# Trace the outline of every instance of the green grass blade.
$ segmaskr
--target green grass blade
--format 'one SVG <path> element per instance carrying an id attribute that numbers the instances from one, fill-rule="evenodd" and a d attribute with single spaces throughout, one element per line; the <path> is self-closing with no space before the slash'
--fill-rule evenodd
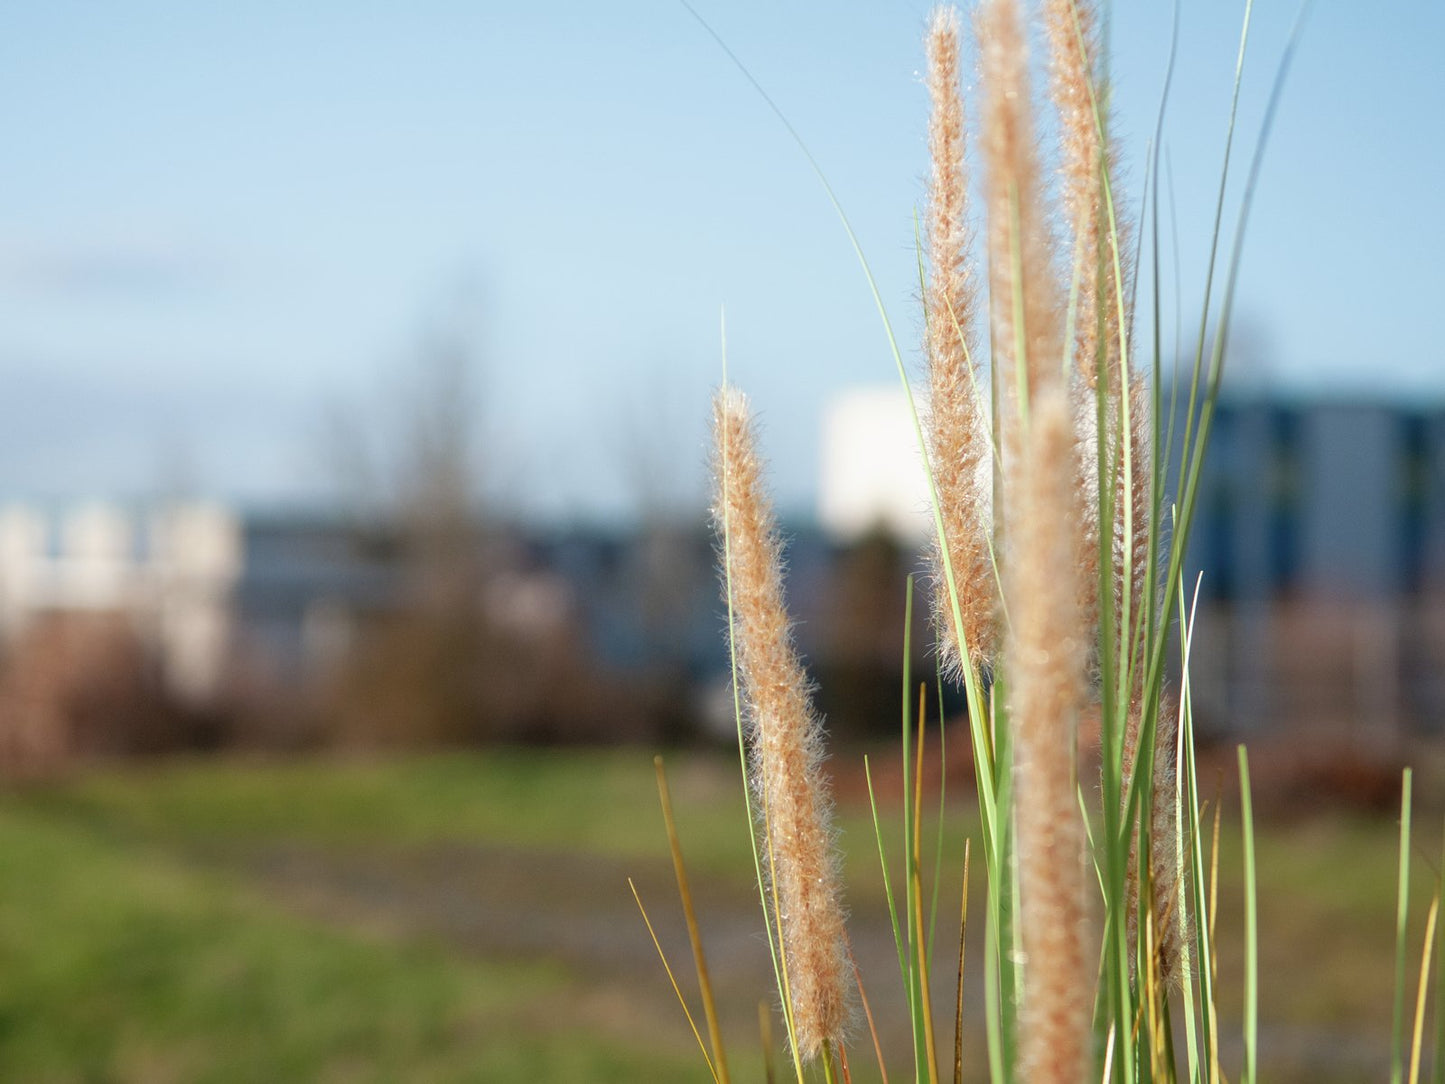
<path id="1" fill-rule="evenodd" d="M 653 758 L 660 800 L 679 893 L 684 910 L 685 922 L 693 955 L 713 1057 L 714 1076 L 720 1084 L 729 1084 L 730 1078 L 710 977 L 674 815 L 670 791 L 666 777 L 663 759 L 660 755 Z"/>
<path id="2" fill-rule="evenodd" d="M 1437 894 L 1432 900 L 1427 917 L 1426 930 L 1419 971 L 1408 1084 L 1418 1084 L 1424 1026 L 1424 1020 L 1430 965 L 1433 952 L 1440 898 Z"/>
<path id="3" fill-rule="evenodd" d="M 1003 993 L 1001 986 L 999 951 L 999 932 L 993 919 L 997 906 L 991 899 L 986 919 L 985 942 L 985 1009 L 986 1041 L 991 1081 L 1001 1084 L 1012 1079 L 1007 1073 L 1004 1048 L 1002 1014 Z M 997 892 L 997 876 L 990 879 L 989 891 L 991 896 Z"/>
<path id="4" fill-rule="evenodd" d="M 989 879 L 995 892 L 989 897 L 994 919 L 997 941 L 998 989 L 1004 1077 L 995 1079 L 1015 1080 L 1018 1026 L 1018 1010 L 1022 997 L 1019 964 L 1023 957 L 1017 907 L 1019 897 L 1018 864 L 1015 858 L 1016 834 L 1016 819 L 1014 811 L 1014 780 L 1010 727 L 994 722 L 993 731 L 997 738 L 997 754 L 1000 767 L 998 785 L 998 806 L 1002 832 L 997 842 L 997 852 L 993 867 L 998 873 Z M 995 687 L 994 704 L 1008 704 L 1008 689 L 1002 677 Z"/>
<path id="5" fill-rule="evenodd" d="M 1257 888 L 1252 800 L 1247 753 L 1244 745 L 1237 747 L 1240 774 L 1242 830 L 1244 848 L 1245 906 L 1245 969 L 1244 1066 L 1240 1084 L 1257 1084 L 1258 1006 L 1258 941 Z"/>
<path id="6" fill-rule="evenodd" d="M 924 1039 L 924 1058 L 931 1084 L 938 1084 L 938 1067 L 931 998 L 929 963 L 929 943 L 924 922 L 921 863 L 922 855 L 922 795 L 925 731 L 926 688 L 920 684 L 919 695 L 918 726 L 913 789 L 913 830 L 911 853 L 912 910 L 915 976 L 918 993 L 916 1008 Z"/>
<path id="7" fill-rule="evenodd" d="M 943 679 L 936 670 L 935 677 L 938 694 L 939 777 L 939 792 L 937 830 L 935 836 L 935 851 L 933 863 L 933 884 L 927 942 L 931 953 L 935 940 L 939 899 L 942 880 L 946 810 L 947 756 L 946 731 L 943 698 Z"/>
<path id="8" fill-rule="evenodd" d="M 953 1084 L 962 1084 L 963 1064 L 963 1008 L 966 943 L 971 850 L 970 841 L 965 839 L 963 870 L 963 883 L 961 893 L 961 903 L 956 990 L 955 1019 L 954 1063 Z"/>
<path id="9" fill-rule="evenodd" d="M 903 820 L 905 957 L 907 961 L 905 978 L 913 1039 L 916 1081 L 921 1081 L 928 1064 L 926 1022 L 924 1018 L 922 980 L 919 970 L 921 922 L 915 922 L 919 890 L 916 845 L 917 814 L 913 759 L 913 715 L 911 699 L 911 636 L 914 576 L 906 576 L 905 623 L 901 714 L 902 720 L 901 765 Z"/>
<path id="10" fill-rule="evenodd" d="M 1396 917 L 1395 974 L 1392 1026 L 1390 1084 L 1403 1084 L 1403 1032 L 1404 1024 L 1406 941 L 1409 897 L 1412 790 L 1412 772 L 1408 768 L 1403 771 L 1402 781 L 1399 847 L 1399 860 Z"/>
<path id="11" fill-rule="evenodd" d="M 878 850 L 887 906 L 893 938 L 898 955 L 901 979 L 906 992 L 909 984 L 908 957 L 905 943 L 899 924 L 896 904 L 886 858 L 886 852 L 871 774 L 870 760 L 866 755 L 864 759 L 865 774 L 876 844 Z"/>
<path id="12" fill-rule="evenodd" d="M 1179 852 L 1176 857 L 1180 869 L 1185 871 L 1184 891 L 1187 895 L 1198 880 L 1201 866 L 1198 849 L 1197 807 L 1197 789 L 1192 734 L 1192 687 L 1189 668 L 1192 651 L 1195 609 L 1199 600 L 1197 580 L 1193 606 L 1186 613 L 1182 588 L 1179 593 L 1181 672 L 1179 703 L 1178 752 L 1175 795 L 1177 823 L 1180 827 Z M 1204 978 L 1208 968 L 1201 967 L 1196 975 L 1187 947 L 1181 957 L 1181 988 L 1185 1010 L 1184 1014 L 1188 1076 L 1191 1081 L 1203 1080 L 1195 999 L 1197 983 L 1202 1001 L 1206 990 Z M 1190 905 L 1194 906 L 1196 915 L 1202 915 L 1197 895 Z"/>
<path id="13" fill-rule="evenodd" d="M 1445 993 L 1445 943 L 1445 937 L 1437 941 L 1435 961 L 1435 1013 L 1431 1084 L 1440 1084 L 1445 1077 Z M 1442 853 L 1441 862 L 1437 873 L 1436 898 L 1445 899 L 1445 853 Z M 1445 851 L 1445 835 L 1442 835 L 1442 851 Z"/>

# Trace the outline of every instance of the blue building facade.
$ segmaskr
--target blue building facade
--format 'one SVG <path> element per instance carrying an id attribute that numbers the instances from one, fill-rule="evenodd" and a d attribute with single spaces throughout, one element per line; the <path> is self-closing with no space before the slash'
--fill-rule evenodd
<path id="1" fill-rule="evenodd" d="M 1445 729 L 1445 703 L 1438 675 L 1445 669 L 1445 404 L 1223 398 L 1218 404 L 1185 568 L 1201 572 L 1202 613 L 1192 673 L 1205 724 L 1233 732 L 1270 727 L 1324 727 L 1388 737 Z"/>

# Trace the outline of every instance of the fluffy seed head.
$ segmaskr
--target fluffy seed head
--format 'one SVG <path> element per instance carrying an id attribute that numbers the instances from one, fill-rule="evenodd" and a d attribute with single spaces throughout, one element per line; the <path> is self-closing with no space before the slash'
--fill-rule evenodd
<path id="1" fill-rule="evenodd" d="M 1062 379 L 1062 312 L 1053 263 L 1053 246 L 1038 168 L 1026 42 L 1018 0 L 987 0 L 979 9 L 976 25 L 980 53 L 991 322 L 994 362 L 1007 390 L 1003 410 L 1008 417 L 1020 412 L 1022 402 Z M 1007 461 L 1016 451 L 1006 429 L 1002 453 Z"/>
<path id="2" fill-rule="evenodd" d="M 800 1055 L 814 1058 L 826 1043 L 839 1043 L 849 1016 L 845 933 L 836 850 L 830 825 L 830 803 L 822 768 L 822 723 L 811 704 L 808 681 L 794 647 L 783 597 L 781 543 L 764 484 L 746 397 L 727 388 L 716 398 L 714 411 L 715 499 L 712 513 L 724 547 L 723 590 L 731 592 L 735 665 L 745 712 L 750 774 L 770 904 L 781 940 L 787 987 Z"/>
<path id="3" fill-rule="evenodd" d="M 980 669 L 993 655 L 996 590 L 988 549 L 992 471 L 987 415 L 975 362 L 976 338 L 973 331 L 978 289 L 969 249 L 964 124 L 959 75 L 959 18 L 954 7 L 935 8 L 925 40 L 928 61 L 927 82 L 931 103 L 929 134 L 931 170 L 927 196 L 926 237 L 928 272 L 924 302 L 930 398 L 927 420 L 930 464 L 938 497 L 947 554 L 935 538 L 932 555 L 934 612 L 945 669 L 957 678 L 966 664 Z M 952 571 L 958 607 L 957 622 L 946 570 Z M 968 656 L 959 650 L 960 628 Z"/>
<path id="4" fill-rule="evenodd" d="M 1017 844 L 1024 971 L 1024 1000 L 1021 1013 L 1022 1078 L 1034 1084 L 1074 1084 L 1087 1079 L 1091 1064 L 1090 1018 L 1092 1010 L 1095 958 L 1086 927 L 1085 835 L 1076 800 L 1075 733 L 1085 694 L 1085 629 L 1074 578 L 1078 516 L 1072 419 L 1063 388 L 1055 388 L 1035 398 L 1022 448 L 1023 462 L 1010 484 L 1008 583 L 1012 634 L 1008 659 L 1012 693 L 1010 717 L 1015 736 L 1017 792 Z"/>

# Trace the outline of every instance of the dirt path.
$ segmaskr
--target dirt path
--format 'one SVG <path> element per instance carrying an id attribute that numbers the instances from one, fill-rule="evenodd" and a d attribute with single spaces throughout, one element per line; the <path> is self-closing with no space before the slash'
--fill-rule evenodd
<path id="1" fill-rule="evenodd" d="M 344 851 L 290 843 L 220 860 L 223 866 L 242 873 L 270 899 L 287 910 L 371 936 L 439 942 L 477 959 L 546 960 L 563 966 L 577 981 L 580 1010 L 591 1022 L 685 1047 L 693 1042 L 626 882 L 632 877 L 685 992 L 695 989 L 690 952 L 670 866 L 654 860 L 624 860 L 577 853 L 540 852 L 492 845 L 454 844 Z M 733 1046 L 756 1047 L 758 1000 L 773 1001 L 773 983 L 755 889 L 745 882 L 693 879 L 715 990 Z M 1261 1031 L 1262 1053 L 1274 1079 L 1340 1081 L 1372 1078 L 1388 1060 L 1388 1049 L 1373 1041 L 1336 1031 L 1265 1027 Z M 910 1045 L 894 946 L 886 916 L 853 914 L 850 924 L 855 952 L 885 1049 L 896 1066 L 906 1062 Z M 965 1009 L 970 1022 L 968 1048 L 982 1061 L 978 972 L 971 970 Z M 855 1058 L 871 1044 L 860 1025 L 855 1044 Z M 981 960 L 972 931 L 969 949 L 973 961 Z M 951 985 L 940 969 L 935 991 Z M 1226 1049 L 1226 1058 L 1237 1061 L 1240 1051 Z"/>
<path id="2" fill-rule="evenodd" d="M 279 905 L 309 917 L 387 937 L 436 939 L 479 958 L 543 959 L 558 963 L 608 997 L 624 996 L 642 1019 L 671 1028 L 691 1042 L 665 974 L 626 882 L 632 876 L 659 938 L 685 990 L 695 989 L 690 950 L 670 865 L 661 862 L 456 844 L 351 853 L 298 845 L 271 847 L 244 860 L 246 873 Z M 717 999 L 730 1029 L 755 1037 L 758 1001 L 773 999 L 773 979 L 755 889 L 745 883 L 695 877 L 693 886 Z M 885 1047 L 901 1053 L 908 1049 L 907 1019 L 901 1010 L 897 958 L 888 921 L 855 917 L 850 925 L 856 957 Z"/>

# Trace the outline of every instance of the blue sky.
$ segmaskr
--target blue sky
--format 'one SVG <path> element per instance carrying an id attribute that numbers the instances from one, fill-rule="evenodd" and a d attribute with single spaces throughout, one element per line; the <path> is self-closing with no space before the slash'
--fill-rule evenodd
<path id="1" fill-rule="evenodd" d="M 8 3 L 0 21 L 0 495 L 137 495 L 176 484 L 261 505 L 293 501 L 326 488 L 325 415 L 348 410 L 387 442 L 418 351 L 442 327 L 466 335 L 478 355 L 476 395 L 488 485 L 502 501 L 550 518 L 622 515 L 651 495 L 684 499 L 702 487 L 707 394 L 720 375 L 718 313 L 726 306 L 731 375 L 759 404 L 782 502 L 806 508 L 815 482 L 819 409 L 838 387 L 894 379 L 891 359 L 863 277 L 815 176 L 776 119 L 682 6 L 670 2 L 156 3 Z M 1283 104 L 1249 235 L 1240 295 L 1241 373 L 1292 390 L 1445 398 L 1445 368 L 1434 316 L 1445 289 L 1445 218 L 1436 193 L 1445 169 L 1445 7 L 1421 0 L 1372 5 L 1319 0 Z M 917 330 L 912 215 L 921 195 L 925 98 L 918 79 L 925 3 L 697 2 L 782 107 L 828 173 L 860 236 L 911 362 Z M 1182 0 L 1181 58 L 1165 138 L 1177 207 L 1186 317 L 1195 317 L 1242 5 Z M 1164 72 L 1171 11 L 1156 0 L 1119 0 L 1114 9 L 1114 62 L 1131 191 L 1137 193 Z M 1295 5 L 1258 0 L 1241 116 L 1242 145 L 1249 146 Z"/>

